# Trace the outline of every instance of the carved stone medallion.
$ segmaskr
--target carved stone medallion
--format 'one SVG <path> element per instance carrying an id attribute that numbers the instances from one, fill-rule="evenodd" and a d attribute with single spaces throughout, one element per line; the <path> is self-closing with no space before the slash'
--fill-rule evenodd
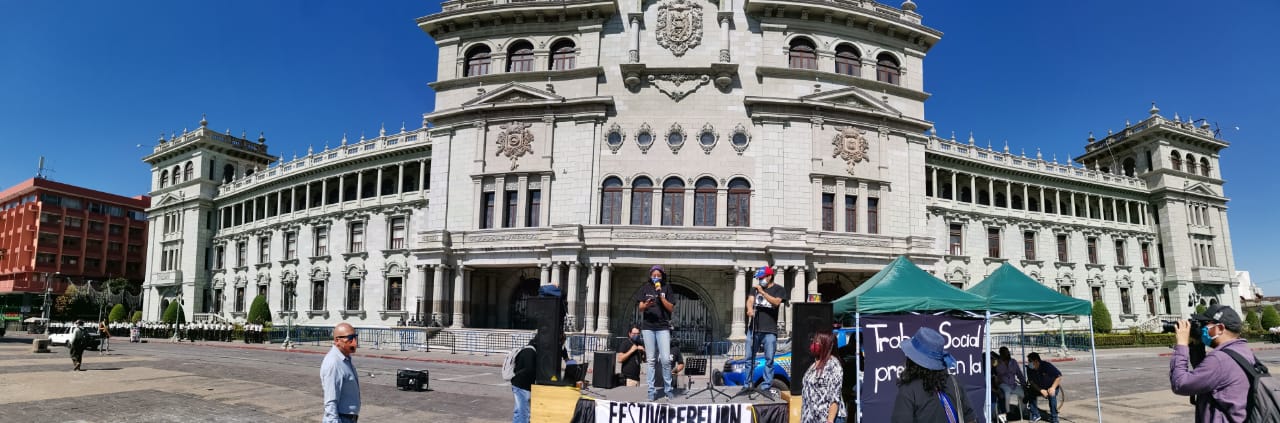
<path id="1" fill-rule="evenodd" d="M 868 143 L 863 135 L 866 132 L 851 126 L 849 127 L 838 128 L 838 133 L 833 137 L 832 144 L 834 148 L 832 157 L 837 157 L 843 159 L 847 164 L 847 170 L 850 174 L 854 174 L 854 167 L 856 163 L 868 160 Z"/>
<path id="2" fill-rule="evenodd" d="M 678 57 L 700 44 L 702 36 L 702 6 L 694 0 L 663 0 L 658 4 L 656 38 L 659 45 L 669 50 Z"/>
<path id="3" fill-rule="evenodd" d="M 532 152 L 531 144 L 534 140 L 534 134 L 529 130 L 530 124 L 519 122 L 514 122 L 500 126 L 501 131 L 498 135 L 496 142 L 497 148 L 495 156 L 505 156 L 511 159 L 512 162 L 510 170 L 515 170 L 518 166 L 518 159 L 524 155 Z"/>

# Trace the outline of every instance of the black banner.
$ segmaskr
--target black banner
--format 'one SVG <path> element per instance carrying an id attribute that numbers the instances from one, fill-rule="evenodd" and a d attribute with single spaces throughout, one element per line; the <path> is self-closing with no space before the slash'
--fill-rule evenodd
<path id="1" fill-rule="evenodd" d="M 861 321 L 864 335 L 862 339 L 866 362 L 861 390 L 863 422 L 882 422 L 890 420 L 897 392 L 899 377 L 904 368 L 906 357 L 900 348 L 902 342 L 908 342 L 920 327 L 931 327 L 947 339 L 946 350 L 957 360 L 956 367 L 950 371 L 967 392 L 963 405 L 973 409 L 981 421 L 985 404 L 985 377 L 988 360 L 983 359 L 984 320 L 932 315 L 863 315 Z"/>

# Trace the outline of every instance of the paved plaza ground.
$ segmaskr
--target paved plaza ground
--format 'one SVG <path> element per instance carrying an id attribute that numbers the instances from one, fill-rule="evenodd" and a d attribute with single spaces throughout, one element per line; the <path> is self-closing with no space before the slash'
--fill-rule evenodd
<path id="1" fill-rule="evenodd" d="M 322 393 L 317 370 L 327 345 L 302 345 L 288 352 L 275 345 L 211 342 L 173 344 L 163 339 L 141 344 L 114 341 L 112 351 L 105 355 L 92 351 L 85 352 L 85 372 L 73 372 L 65 347 L 54 347 L 51 354 L 30 353 L 31 336 L 11 334 L 0 340 L 0 404 L 6 422 L 319 422 Z M 510 421 L 511 400 L 509 385 L 499 378 L 502 355 L 476 355 L 375 349 L 366 347 L 357 352 L 355 363 L 361 375 L 363 404 L 362 422 L 428 422 L 473 423 Z M 1123 422 L 1191 422 L 1193 410 L 1185 398 L 1171 394 L 1168 385 L 1168 348 L 1102 350 L 1098 359 L 1105 421 Z M 1064 371 L 1069 400 L 1062 414 L 1064 422 L 1096 422 L 1090 361 L 1086 355 L 1056 364 Z M 430 392 L 406 392 L 395 389 L 395 370 L 401 368 L 427 369 L 430 373 Z M 1260 344 L 1259 358 L 1280 363 L 1280 349 Z"/>

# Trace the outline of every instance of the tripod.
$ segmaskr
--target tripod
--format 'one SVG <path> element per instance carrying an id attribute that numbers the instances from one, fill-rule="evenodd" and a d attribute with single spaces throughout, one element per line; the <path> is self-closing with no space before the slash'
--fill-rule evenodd
<path id="1" fill-rule="evenodd" d="M 717 394 L 724 396 L 727 400 L 732 398 L 730 395 L 717 388 L 711 375 L 707 370 L 714 367 L 713 362 L 712 348 L 721 342 L 712 341 L 704 343 L 704 350 L 703 359 L 691 358 L 685 372 L 689 375 L 689 389 L 692 389 L 692 377 L 697 371 L 708 376 L 707 385 L 705 388 L 685 395 L 686 398 L 690 398 L 707 391 L 711 391 L 711 402 L 714 403 Z M 699 363 L 694 360 L 701 361 Z M 721 341 L 727 343 L 728 341 Z"/>

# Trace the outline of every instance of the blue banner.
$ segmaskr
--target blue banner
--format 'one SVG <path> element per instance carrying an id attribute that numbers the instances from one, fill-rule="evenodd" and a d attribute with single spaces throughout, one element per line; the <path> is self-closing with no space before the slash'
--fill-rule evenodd
<path id="1" fill-rule="evenodd" d="M 931 327 L 947 338 L 946 350 L 957 360 L 956 367 L 950 371 L 966 391 L 964 406 L 972 409 L 981 421 L 985 404 L 985 376 L 989 360 L 983 359 L 984 320 L 944 316 L 922 315 L 865 315 L 861 317 L 862 334 L 862 348 L 865 353 L 864 374 L 861 390 L 862 422 L 885 422 L 890 420 L 898 390 L 899 377 L 904 368 L 906 357 L 899 347 L 922 327 Z"/>

